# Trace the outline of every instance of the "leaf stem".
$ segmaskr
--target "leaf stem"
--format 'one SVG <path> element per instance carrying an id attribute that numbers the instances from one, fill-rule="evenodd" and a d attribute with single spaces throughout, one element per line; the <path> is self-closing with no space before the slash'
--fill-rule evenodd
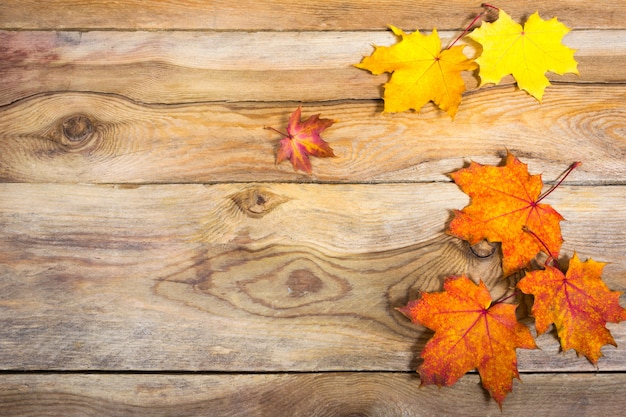
<path id="1" fill-rule="evenodd" d="M 482 13 L 477 14 L 475 18 L 472 21 L 458 37 L 445 49 L 449 49 L 451 48 L 463 37 L 467 34 L 475 23 L 487 13 L 487 8 L 493 9 L 495 10 L 499 10 L 498 8 L 492 5 L 485 3 L 484 3 L 480 6 L 486 9 L 481 12 Z"/>
<path id="2" fill-rule="evenodd" d="M 271 130 L 283 136 L 288 138 L 292 138 L 291 136 L 274 128 L 270 126 L 264 126 L 264 129 L 269 130 Z"/>
<path id="3" fill-rule="evenodd" d="M 497 300 L 492 303 L 492 305 L 493 305 L 505 302 L 510 299 L 518 295 L 519 293 L 516 288 L 513 293 L 507 296 L 504 296 Z"/>
<path id="4" fill-rule="evenodd" d="M 555 190 L 555 189 L 561 185 L 561 184 L 566 178 L 573 170 L 583 164 L 579 161 L 576 162 L 572 163 L 569 167 L 561 176 L 561 177 L 558 182 L 545 192 L 540 195 L 536 201 L 535 204 L 539 203 L 542 200 Z"/>
<path id="5" fill-rule="evenodd" d="M 557 258 L 552 254 L 550 250 L 545 243 L 535 232 L 531 230 L 528 226 L 524 225 L 522 228 L 523 231 L 528 233 L 532 235 L 543 247 L 545 251 L 548 256 L 548 258 L 545 263 L 545 264 L 552 263 L 553 266 L 558 267 L 557 260 Z"/>

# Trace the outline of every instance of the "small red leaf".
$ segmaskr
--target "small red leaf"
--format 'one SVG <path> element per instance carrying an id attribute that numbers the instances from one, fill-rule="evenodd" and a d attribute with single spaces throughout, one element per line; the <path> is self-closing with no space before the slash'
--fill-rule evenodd
<path id="1" fill-rule="evenodd" d="M 285 136 L 280 142 L 280 146 L 277 153 L 276 160 L 277 164 L 287 159 L 291 161 L 295 170 L 300 170 L 304 171 L 310 175 L 312 172 L 309 155 L 320 157 L 330 157 L 335 156 L 333 150 L 326 141 L 323 140 L 320 135 L 322 131 L 334 124 L 335 120 L 319 118 L 319 114 L 310 116 L 306 121 L 301 122 L 301 105 L 291 115 L 288 122 L 287 133 L 278 132 Z M 268 129 L 276 130 L 272 128 Z"/>

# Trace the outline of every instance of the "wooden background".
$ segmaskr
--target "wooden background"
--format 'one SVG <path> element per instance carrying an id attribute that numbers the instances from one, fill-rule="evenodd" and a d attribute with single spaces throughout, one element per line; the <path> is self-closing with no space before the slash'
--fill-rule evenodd
<path id="1" fill-rule="evenodd" d="M 455 37 L 482 8 L 468 1 L 320 0 L 314 2 L 189 0 L 139 1 L 3 0 L 0 11 L 0 415 L 231 416 L 481 416 L 618 416 L 626 406 L 626 324 L 608 325 L 620 347 L 605 346 L 597 369 L 571 351 L 561 354 L 553 333 L 539 337 L 540 351 L 518 350 L 522 383 L 516 380 L 502 412 L 480 387 L 478 375 L 470 373 L 452 388 L 419 387 L 418 354 L 431 334 L 394 311 L 422 290 L 438 290 L 444 276 L 466 272 L 506 292 L 506 283 L 497 283 L 499 256 L 477 258 L 465 244 L 443 234 L 452 210 L 469 202 L 446 175 L 471 161 L 498 163 L 509 149 L 550 182 L 575 160 L 584 162 L 547 201 L 563 214 L 564 253 L 607 262 L 603 278 L 612 290 L 626 291 L 626 83 L 626 3 L 605 0 L 503 1 L 496 3 L 518 21 L 537 10 L 546 19 L 556 16 L 573 29 L 564 42 L 577 50 L 580 76 L 554 77 L 541 105 L 506 79 L 501 86 L 476 90 L 476 78 L 467 76 L 468 88 L 455 121 L 429 104 L 419 113 L 382 114 L 381 85 L 388 79 L 352 67 L 377 46 L 395 42 L 387 23 L 409 31 L 437 27 L 446 40 Z M 324 133 L 338 157 L 313 160 L 313 176 L 295 172 L 289 163 L 274 164 L 278 136 L 263 126 L 282 128 L 299 103 L 305 117 L 316 113 L 340 121 Z"/>

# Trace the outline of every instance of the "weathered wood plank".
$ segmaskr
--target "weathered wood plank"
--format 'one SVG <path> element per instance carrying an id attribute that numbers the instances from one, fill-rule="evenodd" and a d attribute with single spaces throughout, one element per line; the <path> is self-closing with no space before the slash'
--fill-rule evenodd
<path id="1" fill-rule="evenodd" d="M 422 290 L 438 290 L 443 276 L 464 273 L 484 279 L 500 295 L 510 283 L 499 280 L 498 257 L 477 258 L 463 245 L 441 234 L 451 209 L 464 207 L 468 200 L 452 183 L 367 185 L 271 184 L 163 185 L 131 187 L 86 185 L 0 184 L 0 354 L 0 369 L 27 370 L 181 370 L 230 371 L 415 370 L 417 355 L 429 335 L 394 310 Z M 611 263 L 605 267 L 604 280 L 613 290 L 626 290 L 625 233 L 623 211 L 626 193 L 623 186 L 589 187 L 565 186 L 548 199 L 569 220 L 563 224 L 564 252 Z M 570 352 L 560 356 L 553 335 L 540 337 L 541 351 L 520 351 L 520 369 L 525 371 L 594 370 L 588 362 Z M 620 348 L 605 347 L 600 370 L 626 370 L 626 323 L 610 326 Z"/>
<path id="2" fill-rule="evenodd" d="M 388 75 L 375 76 L 353 66 L 373 51 L 372 45 L 392 45 L 396 39 L 389 30 L 376 32 L 153 32 L 0 32 L 0 104 L 6 104 L 34 94 L 67 90 L 119 94 L 137 101 L 152 103 L 172 103 L 206 101 L 322 101 L 348 99 L 375 99 L 380 97 L 382 87 Z M 605 83 L 626 81 L 623 69 L 626 65 L 626 38 L 623 31 L 588 30 L 571 32 L 565 39 L 566 44 L 576 49 L 580 75 L 550 76 L 555 81 L 578 83 Z M 464 75 L 469 91 L 477 88 L 477 78 L 467 71 Z M 441 32 L 445 44 L 456 36 L 455 32 Z M 476 54 L 472 47 L 466 47 L 468 57 Z M 508 77 L 501 83 L 511 85 L 513 79 Z"/>
<path id="3" fill-rule="evenodd" d="M 480 2 L 468 2 L 464 0 L 449 0 L 444 3 L 429 1 L 414 1 L 410 3 L 394 0 L 322 0 L 300 3 L 287 0 L 256 1 L 250 0 L 231 1 L 173 0 L 150 2 L 139 0 L 123 0 L 112 3 L 92 0 L 84 1 L 58 0 L 4 0 L 0 5 L 0 28 L 31 29 L 67 28 L 86 29 L 175 29 L 262 30 L 359 30 L 380 28 L 390 23 L 400 27 L 441 28 L 462 28 L 469 23 L 476 13 L 481 11 Z M 558 0 L 549 2 L 534 0 L 521 2 L 513 0 L 501 0 L 496 4 L 518 20 L 538 10 L 545 19 L 556 16 L 570 27 L 581 28 L 623 28 L 626 21 L 626 4 L 609 0 L 597 0 L 593 2 Z"/>
<path id="4" fill-rule="evenodd" d="M 571 181 L 593 183 L 623 183 L 626 176 L 626 142 L 624 138 L 626 115 L 626 86 L 554 86 L 541 105 L 525 94 L 512 88 L 483 91 L 467 96 L 454 122 L 442 111 L 429 107 L 420 114 L 381 114 L 380 101 L 344 102 L 322 105 L 308 104 L 303 107 L 304 118 L 316 113 L 339 121 L 323 134 L 335 150 L 337 158 L 313 159 L 313 177 L 294 171 L 289 161 L 275 166 L 275 150 L 280 137 L 263 126 L 284 127 L 297 103 L 270 103 L 192 104 L 176 106 L 142 106 L 114 96 L 74 93 L 43 95 L 0 109 L 0 180 L 8 182 L 56 182 L 131 183 L 258 181 L 392 182 L 403 181 L 450 181 L 445 174 L 460 168 L 471 159 L 484 163 L 497 163 L 507 148 L 529 164 L 532 173 L 543 173 L 545 181 L 556 179 L 572 161 L 580 160 L 584 164 L 570 177 Z"/>
<path id="5" fill-rule="evenodd" d="M 499 414 L 498 406 L 480 389 L 478 375 L 468 375 L 451 389 L 421 388 L 414 370 L 429 334 L 393 310 L 423 290 L 437 290 L 444 275 L 466 273 L 485 279 L 498 297 L 513 283 L 499 280 L 498 255 L 478 259 L 466 245 L 441 233 L 452 208 L 461 208 L 468 200 L 445 176 L 471 159 L 494 164 L 507 148 L 551 181 L 574 159 L 584 163 L 549 200 L 563 215 L 564 253 L 608 261 L 603 278 L 612 289 L 626 291 L 624 207 L 626 196 L 625 128 L 626 5 L 606 0 L 502 1 L 497 4 L 518 19 L 538 9 L 544 19 L 556 16 L 573 29 L 564 42 L 576 49 L 581 75 L 552 78 L 562 84 L 548 89 L 543 106 L 513 88 L 509 77 L 499 89 L 473 91 L 477 81 L 468 75 L 468 92 L 455 122 L 429 106 L 419 114 L 381 115 L 380 89 L 387 76 L 374 77 L 352 66 L 377 45 L 391 44 L 395 38 L 384 28 L 390 23 L 407 30 L 439 28 L 445 40 L 457 35 L 480 9 L 479 3 L 322 0 L 316 2 L 195 0 L 139 1 L 8 0 L 0 2 L 0 114 L 0 183 L 0 196 L 0 415 L 313 415 L 449 416 Z M 597 370 L 571 351 L 561 355 L 552 334 L 539 337 L 540 351 L 518 351 L 523 384 L 516 382 L 501 415 L 620 415 L 624 408 L 626 324 L 608 325 L 620 347 L 606 347 Z M 289 164 L 273 165 L 277 137 L 262 126 L 282 127 L 300 101 L 306 115 L 317 113 L 340 121 L 325 133 L 339 157 L 314 161 L 314 177 L 294 173 Z M 174 374 L 178 371 L 225 372 L 220 374 Z M 35 373 L 41 371 L 80 371 L 76 373 Z"/>
<path id="6" fill-rule="evenodd" d="M 494 401 L 485 396 L 477 375 L 466 375 L 452 387 L 438 389 L 433 386 L 419 388 L 419 377 L 411 374 L 379 373 L 323 373 L 319 374 L 217 375 L 131 375 L 5 374 L 0 381 L 0 408 L 10 416 L 106 416 L 187 416 L 208 415 L 231 416 L 273 416 L 284 415 L 320 417 L 354 415 L 375 417 L 462 416 L 492 415 L 511 416 L 596 416 L 600 417 L 621 415 L 626 405 L 623 390 L 626 374 L 522 374 L 522 382 L 514 381 L 513 392 L 507 396 L 501 412 Z"/>

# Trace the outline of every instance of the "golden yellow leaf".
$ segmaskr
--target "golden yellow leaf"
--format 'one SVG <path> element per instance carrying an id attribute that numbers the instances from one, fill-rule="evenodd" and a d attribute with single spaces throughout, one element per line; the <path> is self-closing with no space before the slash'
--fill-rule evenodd
<path id="1" fill-rule="evenodd" d="M 418 110 L 431 100 L 440 108 L 445 111 L 452 117 L 456 115 L 465 87 L 461 72 L 475 69 L 476 65 L 473 60 L 467 58 L 462 52 L 464 46 L 457 46 L 441 51 L 441 42 L 436 29 L 429 35 L 423 35 L 418 31 L 408 34 L 393 26 L 389 26 L 394 34 L 400 37 L 400 41 L 389 47 L 375 47 L 375 51 L 369 56 L 364 58 L 356 67 L 367 70 L 376 75 L 386 72 L 393 73 L 389 81 L 385 84 L 384 99 L 385 103 L 384 112 L 400 112 L 411 109 Z"/>
<path id="2" fill-rule="evenodd" d="M 498 84 L 504 76 L 511 74 L 515 79 L 519 88 L 524 90 L 541 102 L 545 88 L 551 84 L 545 74 L 548 71 L 561 75 L 568 73 L 578 74 L 577 63 L 573 56 L 576 51 L 560 43 L 564 35 L 571 30 L 555 18 L 548 21 L 542 20 L 536 12 L 531 15 L 523 27 L 514 21 L 504 11 L 500 10 L 498 19 L 493 23 L 484 23 L 467 36 L 482 45 L 483 50 L 480 56 L 476 60 L 479 66 L 480 85 L 491 84 Z"/>

